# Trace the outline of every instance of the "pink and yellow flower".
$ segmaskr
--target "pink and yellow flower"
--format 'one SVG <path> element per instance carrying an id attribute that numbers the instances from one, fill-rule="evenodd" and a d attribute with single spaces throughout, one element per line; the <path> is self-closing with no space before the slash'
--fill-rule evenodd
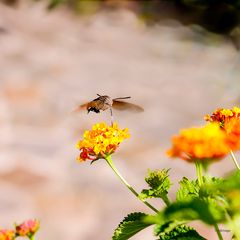
<path id="1" fill-rule="evenodd" d="M 229 153 L 230 149 L 228 139 L 225 132 L 221 130 L 217 123 L 211 123 L 203 127 L 185 129 L 181 130 L 179 135 L 172 138 L 172 148 L 166 153 L 171 157 L 177 157 L 181 158 L 190 162 L 201 160 L 201 161 L 208 160 L 216 160 L 220 159 Z"/>
<path id="2" fill-rule="evenodd" d="M 105 158 L 105 156 L 114 153 L 117 148 L 121 142 L 125 139 L 130 137 L 127 127 L 126 129 L 119 129 L 117 123 L 115 123 L 111 126 L 106 125 L 108 124 L 103 123 L 99 123 L 94 125 L 93 125 L 92 129 L 88 131 L 85 131 L 83 136 L 83 140 L 79 140 L 75 147 L 80 150 L 80 154 L 77 159 L 80 161 L 92 160 L 96 160 L 100 158 Z"/>
<path id="3" fill-rule="evenodd" d="M 40 226 L 40 225 L 39 221 L 34 219 L 35 220 L 28 220 L 18 225 L 16 225 L 16 235 L 19 236 L 25 236 L 30 237 L 34 235 L 35 235 L 35 234 L 38 230 Z"/>
<path id="4" fill-rule="evenodd" d="M 11 240 L 15 239 L 15 232 L 12 230 L 1 229 L 0 232 L 0 240 Z"/>

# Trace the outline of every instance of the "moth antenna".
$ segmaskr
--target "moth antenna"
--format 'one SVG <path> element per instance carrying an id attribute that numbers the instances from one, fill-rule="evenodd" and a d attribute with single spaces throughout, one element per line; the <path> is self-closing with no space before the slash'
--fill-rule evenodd
<path id="1" fill-rule="evenodd" d="M 100 93 L 99 95 L 98 93 L 97 96 L 101 97 Z"/>
<path id="2" fill-rule="evenodd" d="M 128 99 L 132 97 L 130 96 L 126 97 L 121 97 L 115 98 L 112 100 L 115 100 Z"/>

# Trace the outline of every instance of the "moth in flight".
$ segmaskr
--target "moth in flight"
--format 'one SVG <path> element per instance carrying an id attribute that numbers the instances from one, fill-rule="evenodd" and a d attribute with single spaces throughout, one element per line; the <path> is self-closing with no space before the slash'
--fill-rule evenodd
<path id="1" fill-rule="evenodd" d="M 133 112 L 143 112 L 144 110 L 143 108 L 135 104 L 124 101 L 123 100 L 131 98 L 130 96 L 128 97 L 124 97 L 112 98 L 106 95 L 101 95 L 97 94 L 98 97 L 89 102 L 83 104 L 78 106 L 74 111 L 75 112 L 79 112 L 83 110 L 87 110 L 87 113 L 91 112 L 100 113 L 100 111 L 104 111 L 108 109 L 110 109 L 111 117 L 111 124 L 113 125 L 114 120 L 113 119 L 113 113 L 112 109 L 121 110 L 119 111 L 126 110 Z"/>
<path id="2" fill-rule="evenodd" d="M 127 102 L 122 100 L 131 98 L 130 96 L 128 97 L 124 97 L 112 98 L 106 95 L 101 95 L 97 94 L 98 97 L 89 102 L 83 104 L 78 106 L 74 111 L 75 112 L 79 112 L 83 110 L 87 110 L 87 113 L 91 112 L 100 113 L 100 111 L 104 111 L 108 109 L 110 109 L 111 115 L 112 117 L 112 109 L 121 110 L 127 110 L 133 112 L 143 112 L 144 110 L 143 108 L 135 104 Z"/>

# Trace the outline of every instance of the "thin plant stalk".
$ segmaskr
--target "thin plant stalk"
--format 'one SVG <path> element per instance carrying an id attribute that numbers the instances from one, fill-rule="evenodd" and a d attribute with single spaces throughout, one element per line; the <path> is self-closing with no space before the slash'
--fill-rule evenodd
<path id="1" fill-rule="evenodd" d="M 195 163 L 197 175 L 199 185 L 201 186 L 203 184 L 202 169 L 203 169 L 202 164 L 198 161 L 195 162 Z"/>
<path id="2" fill-rule="evenodd" d="M 116 168 L 112 160 L 110 155 L 109 155 L 105 157 L 105 161 L 106 160 L 108 164 L 117 176 L 131 192 L 140 200 L 147 206 L 152 210 L 157 213 L 159 212 L 158 210 L 145 200 L 140 198 L 139 199 L 139 195 L 135 189 L 125 180 Z"/>
<path id="3" fill-rule="evenodd" d="M 238 227 L 236 225 L 234 221 L 231 217 L 228 212 L 226 212 L 226 216 L 229 226 L 229 227 L 233 233 L 236 240 L 240 240 L 240 231 Z"/>
<path id="4" fill-rule="evenodd" d="M 232 150 L 231 149 L 230 153 L 234 163 L 237 169 L 240 170 L 240 167 L 236 158 Z"/>
<path id="5" fill-rule="evenodd" d="M 163 197 L 162 195 L 162 199 L 166 205 L 167 206 L 169 206 L 171 203 L 166 193 Z"/>
<path id="6" fill-rule="evenodd" d="M 217 224 L 215 222 L 214 227 L 216 232 L 218 236 L 218 238 L 219 240 L 223 240 L 223 238 L 219 228 Z"/>

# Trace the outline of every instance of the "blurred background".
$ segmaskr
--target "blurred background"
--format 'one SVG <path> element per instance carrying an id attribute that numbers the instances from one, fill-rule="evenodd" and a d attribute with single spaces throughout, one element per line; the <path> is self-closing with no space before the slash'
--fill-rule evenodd
<path id="1" fill-rule="evenodd" d="M 125 141 L 113 156 L 116 165 L 124 177 L 139 191 L 145 187 L 144 177 L 148 169 L 171 168 L 170 175 L 174 184 L 169 194 L 173 199 L 179 180 L 184 176 L 195 178 L 195 167 L 178 159 L 169 159 L 165 153 L 171 143 L 171 136 L 178 133 L 179 129 L 204 125 L 203 116 L 220 107 L 231 107 L 240 103 L 240 93 L 239 18 L 240 1 L 164 0 L 141 1 L 109 0 L 102 1 L 92 0 L 58 0 L 48 1 L 6 0 L 0 2 L 0 210 L 0 227 L 10 228 L 13 222 L 20 222 L 29 218 L 40 218 L 41 228 L 36 239 L 53 240 L 109 240 L 119 222 L 130 212 L 140 211 L 152 213 L 129 192 L 116 177 L 104 161 L 100 160 L 90 166 L 89 162 L 79 163 L 75 160 L 79 153 L 75 146 L 85 130 L 91 128 L 92 124 L 102 121 L 110 122 L 109 112 L 72 114 L 71 111 L 78 105 L 95 98 L 97 94 L 106 94 L 113 97 L 131 96 L 130 102 L 140 105 L 146 110 L 142 113 L 120 112 L 114 111 L 114 115 L 121 128 L 128 127 L 132 137 Z M 229 157 L 211 166 L 210 171 L 212 175 L 223 176 L 235 168 Z M 217 239 L 215 232 L 205 225 L 195 222 L 194 226 L 205 238 L 213 240 Z M 133 240 L 154 239 L 151 227 L 133 236 Z M 156 207 L 163 207 L 162 202 L 152 200 Z M 227 233 L 223 233 L 225 239 L 232 239 Z"/>

